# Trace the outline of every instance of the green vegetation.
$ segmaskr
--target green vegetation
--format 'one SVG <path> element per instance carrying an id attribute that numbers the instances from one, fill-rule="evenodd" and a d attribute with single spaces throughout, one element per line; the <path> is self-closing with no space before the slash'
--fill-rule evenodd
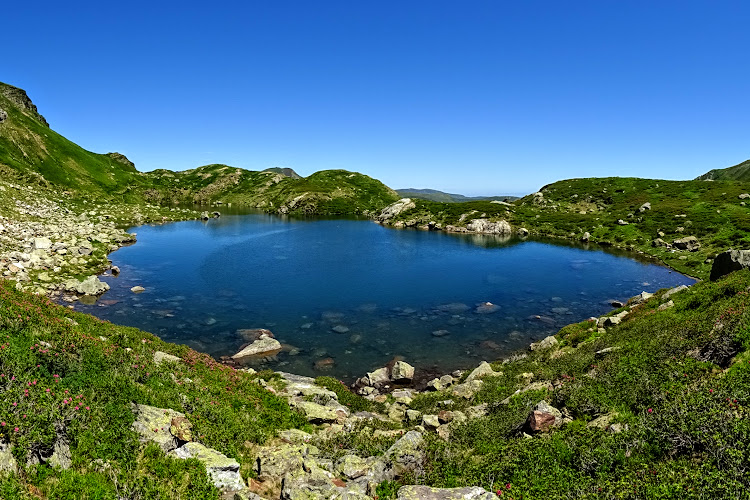
<path id="1" fill-rule="evenodd" d="M 17 178 L 26 184 L 54 186 L 69 190 L 67 196 L 75 198 L 95 198 L 101 201 L 142 204 L 146 202 L 164 205 L 178 203 L 213 204 L 217 202 L 243 204 L 274 213 L 290 214 L 347 215 L 371 214 L 399 198 L 397 193 L 380 182 L 365 175 L 341 170 L 319 171 L 303 179 L 291 169 L 270 169 L 260 172 L 219 165 L 209 165 L 181 172 L 162 170 L 144 173 L 138 172 L 127 158 L 118 153 L 98 154 L 87 151 L 50 129 L 23 90 L 0 83 L 0 108 L 9 115 L 0 124 L 0 174 L 7 178 Z"/>
<path id="2" fill-rule="evenodd" d="M 750 160 L 747 160 L 735 166 L 722 169 L 714 169 L 698 177 L 696 180 L 732 180 L 750 182 Z"/>
<path id="3" fill-rule="evenodd" d="M 0 410 L 0 441 L 11 444 L 13 455 L 19 466 L 19 474 L 0 480 L 0 491 L 37 491 L 45 498 L 115 498 L 116 487 L 120 497 L 141 494 L 140 498 L 172 498 L 171 491 L 184 491 L 184 498 L 215 498 L 214 487 L 207 482 L 204 467 L 194 460 L 176 460 L 165 456 L 160 449 L 141 444 L 131 426 L 134 421 L 131 403 L 174 409 L 186 414 L 193 426 L 192 431 L 196 440 L 246 464 L 250 464 L 252 443 L 263 443 L 280 429 L 309 426 L 303 417 L 291 410 L 285 400 L 274 395 L 259 384 L 260 376 L 234 370 L 186 347 L 165 343 L 150 334 L 131 328 L 117 326 L 54 304 L 45 298 L 17 291 L 11 282 L 3 280 L 0 284 L 0 385 L 2 391 Z M 65 472 L 56 471 L 48 464 L 33 465 L 35 457 L 46 459 L 62 436 L 70 445 L 72 468 Z M 157 349 L 181 357 L 182 362 L 155 364 L 154 353 Z M 14 498 L 8 492 L 3 498 Z"/>
<path id="4" fill-rule="evenodd" d="M 682 273 L 706 279 L 710 270 L 710 258 L 729 247 L 742 248 L 750 246 L 750 208 L 739 195 L 750 191 L 750 183 L 731 181 L 671 181 L 629 178 L 588 178 L 559 181 L 541 188 L 542 197 L 530 195 L 514 202 L 511 206 L 481 201 L 453 204 L 415 200 L 416 208 L 402 213 L 393 220 L 413 225 L 424 225 L 432 222 L 441 227 L 449 225 L 464 226 L 472 219 L 506 220 L 515 228 L 524 227 L 535 234 L 579 240 L 588 232 L 590 242 L 630 249 L 654 256 Z M 658 238 L 671 245 L 674 239 L 696 236 L 702 247 L 696 251 L 675 251 L 665 246 L 654 246 Z M 650 208 L 639 209 L 650 202 Z"/>
<path id="5" fill-rule="evenodd" d="M 564 328 L 557 336 L 560 343 L 572 345 L 570 334 L 575 334 L 575 347 L 532 352 L 525 359 L 493 365 L 504 374 L 485 378 L 482 391 L 471 401 L 452 406 L 453 410 L 471 404 L 488 403 L 489 414 L 456 428 L 447 442 L 431 434 L 422 482 L 441 487 L 477 485 L 502 493 L 502 498 L 742 498 L 750 483 L 745 469 L 750 457 L 750 424 L 746 416 L 750 392 L 750 270 L 732 274 L 716 283 L 701 282 L 671 298 L 675 307 L 658 311 L 662 293 L 632 310 L 624 322 L 601 335 L 591 322 Z M 529 436 L 522 427 L 532 407 L 543 398 L 562 411 L 567 423 L 549 433 Z M 426 413 L 440 411 L 440 395 L 425 395 L 410 406 Z M 531 373 L 535 381 L 549 381 L 553 391 L 542 389 L 513 394 L 524 385 L 522 374 Z M 621 425 L 615 432 L 590 425 L 595 418 L 610 414 L 612 423 Z"/>

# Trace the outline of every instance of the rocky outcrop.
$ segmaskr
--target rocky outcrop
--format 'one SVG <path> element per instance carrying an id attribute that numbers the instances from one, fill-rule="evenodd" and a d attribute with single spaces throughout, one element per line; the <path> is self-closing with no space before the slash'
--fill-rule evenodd
<path id="1" fill-rule="evenodd" d="M 721 253 L 714 259 L 710 275 L 710 280 L 714 281 L 734 271 L 750 268 L 750 250 L 728 250 Z"/>
<path id="2" fill-rule="evenodd" d="M 487 219 L 473 219 L 466 225 L 466 229 L 471 232 L 486 234 L 491 234 L 508 235 L 512 234 L 512 226 L 506 221 L 502 220 L 494 222 L 490 221 Z"/>
<path id="3" fill-rule="evenodd" d="M 49 125 L 45 118 L 39 113 L 36 106 L 27 95 L 26 91 L 19 88 L 4 84 L 0 86 L 0 92 L 15 105 L 48 128 Z"/>
<path id="4" fill-rule="evenodd" d="M 378 215 L 376 219 L 382 222 L 387 222 L 404 212 L 405 212 L 416 207 L 415 203 L 409 198 L 403 198 L 385 207 Z"/>
<path id="5" fill-rule="evenodd" d="M 128 159 L 125 155 L 117 152 L 110 152 L 105 155 L 124 166 L 129 170 L 136 171 L 134 163 Z"/>
<path id="6" fill-rule="evenodd" d="M 0 123 L 2 123 L 7 120 L 8 116 L 6 111 L 1 108 L 0 109 Z"/>

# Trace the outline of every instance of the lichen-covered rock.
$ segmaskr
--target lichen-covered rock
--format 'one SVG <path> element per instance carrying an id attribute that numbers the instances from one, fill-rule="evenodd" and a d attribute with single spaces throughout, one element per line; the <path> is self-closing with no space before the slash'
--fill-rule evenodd
<path id="1" fill-rule="evenodd" d="M 336 471 L 348 479 L 355 479 L 365 475 L 365 474 L 371 465 L 373 461 L 372 459 L 368 460 L 354 455 L 345 455 L 336 463 Z"/>
<path id="2" fill-rule="evenodd" d="M 183 417 L 175 417 L 171 419 L 170 429 L 170 433 L 174 436 L 179 440 L 183 442 L 187 442 L 192 441 L 192 424 L 187 418 Z"/>
<path id="3" fill-rule="evenodd" d="M 165 362 L 179 362 L 183 360 L 179 357 L 160 351 L 155 351 L 154 353 L 153 360 L 156 365 L 159 365 Z"/>
<path id="4" fill-rule="evenodd" d="M 480 391 L 483 385 L 483 381 L 474 379 L 468 382 L 456 385 L 450 388 L 450 392 L 455 395 L 462 398 L 467 399 L 471 399 L 476 393 Z"/>
<path id="5" fill-rule="evenodd" d="M 84 295 L 96 296 L 101 294 L 110 289 L 109 285 L 99 280 L 97 276 L 92 275 L 81 281 L 73 279 L 66 281 L 64 284 L 65 289 Z"/>
<path id="6" fill-rule="evenodd" d="M 288 429 L 277 432 L 280 438 L 288 443 L 295 444 L 301 444 L 309 442 L 313 437 L 312 435 L 308 433 L 298 429 Z"/>
<path id="7" fill-rule="evenodd" d="M 305 401 L 293 402 L 294 407 L 302 412 L 309 422 L 317 424 L 337 422 L 342 416 L 339 412 L 342 411 L 334 407 L 323 406 L 313 402 Z M 347 415 L 343 415 L 344 418 Z"/>
<path id="8" fill-rule="evenodd" d="M 411 199 L 407 198 L 403 198 L 388 206 L 383 209 L 378 216 L 378 220 L 386 222 L 402 213 L 411 209 L 415 208 L 415 203 Z"/>
<path id="9" fill-rule="evenodd" d="M 302 445 L 284 445 L 272 447 L 264 447 L 259 450 L 256 457 L 255 470 L 260 480 L 265 481 L 279 481 L 289 472 L 302 468 L 306 460 L 318 455 L 319 451 L 316 447 L 304 444 Z"/>
<path id="10" fill-rule="evenodd" d="M 427 486 L 420 486 L 410 485 L 399 488 L 397 496 L 398 500 L 492 500 L 496 498 L 493 494 L 480 487 L 446 488 L 434 488 Z"/>
<path id="11" fill-rule="evenodd" d="M 390 379 L 387 368 L 383 367 L 372 372 L 368 372 L 366 376 L 369 385 L 375 387 L 380 385 L 389 383 Z"/>
<path id="12" fill-rule="evenodd" d="M 141 442 L 151 441 L 156 443 L 164 452 L 168 452 L 177 447 L 177 439 L 171 434 L 172 419 L 179 417 L 185 418 L 185 415 L 171 409 L 164 409 L 145 405 L 133 404 L 132 408 L 137 418 L 131 427 L 139 434 Z"/>
<path id="13" fill-rule="evenodd" d="M 530 350 L 534 351 L 539 350 L 545 350 L 553 347 L 558 344 L 558 340 L 553 336 L 549 336 L 538 342 L 530 344 Z"/>
<path id="14" fill-rule="evenodd" d="M 170 452 L 169 455 L 183 459 L 195 458 L 204 465 L 209 476 L 216 487 L 224 491 L 240 491 L 247 488 L 239 473 L 240 464 L 235 460 L 230 458 L 215 450 L 195 442 L 190 442 Z"/>

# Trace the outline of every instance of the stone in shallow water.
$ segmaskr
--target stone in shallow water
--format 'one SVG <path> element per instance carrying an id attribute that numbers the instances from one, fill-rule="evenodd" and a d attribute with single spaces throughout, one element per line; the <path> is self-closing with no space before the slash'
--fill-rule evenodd
<path id="1" fill-rule="evenodd" d="M 342 334 L 349 332 L 350 329 L 347 327 L 343 325 L 337 325 L 333 327 L 332 326 L 332 331 Z"/>
<path id="2" fill-rule="evenodd" d="M 267 356 L 275 354 L 282 350 L 282 346 L 276 339 L 265 336 L 247 346 L 239 352 L 232 356 L 232 359 L 239 360 L 246 358 L 261 356 Z"/>
<path id="3" fill-rule="evenodd" d="M 491 314 L 497 312 L 501 307 L 490 302 L 485 302 L 478 305 L 474 311 L 478 314 Z"/>

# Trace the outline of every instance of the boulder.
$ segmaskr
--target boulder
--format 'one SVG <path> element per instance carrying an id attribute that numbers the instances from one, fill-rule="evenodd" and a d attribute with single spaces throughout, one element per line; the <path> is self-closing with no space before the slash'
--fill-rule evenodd
<path id="1" fill-rule="evenodd" d="M 739 199 L 746 199 L 750 198 L 750 194 L 746 193 L 743 193 L 738 196 Z"/>
<path id="2" fill-rule="evenodd" d="M 0 108 L 0 123 L 1 123 L 7 120 L 8 116 L 6 111 Z"/>
<path id="3" fill-rule="evenodd" d="M 709 280 L 714 281 L 725 275 L 738 270 L 750 268 L 750 250 L 731 250 L 731 249 L 719 254 L 713 262 Z"/>
<path id="4" fill-rule="evenodd" d="M 240 464 L 235 460 L 230 458 L 215 450 L 195 442 L 190 442 L 170 452 L 169 455 L 181 459 L 196 459 L 201 462 L 204 466 L 215 487 L 223 491 L 239 491 L 247 488 L 239 472 Z"/>
<path id="5" fill-rule="evenodd" d="M 337 422 L 342 416 L 336 408 L 322 405 L 308 401 L 301 401 L 293 403 L 294 407 L 302 412 L 309 422 L 316 424 Z"/>
<path id="6" fill-rule="evenodd" d="M 618 219 L 617 224 L 620 225 L 629 225 L 629 223 L 621 219 Z"/>
<path id="7" fill-rule="evenodd" d="M 336 471 L 350 480 L 358 478 L 364 475 L 367 471 L 371 464 L 371 460 L 364 459 L 354 455 L 345 455 L 336 463 Z"/>
<path id="8" fill-rule="evenodd" d="M 372 372 L 368 372 L 366 376 L 370 386 L 376 386 L 389 383 L 390 379 L 387 368 L 383 367 L 376 370 Z"/>
<path id="9" fill-rule="evenodd" d="M 132 425 L 133 430 L 139 434 L 141 442 L 151 441 L 157 444 L 164 452 L 168 452 L 176 448 L 177 444 L 177 440 L 170 430 L 171 428 L 173 419 L 179 417 L 185 418 L 185 414 L 169 409 L 164 409 L 146 405 L 134 404 L 131 407 L 136 416 L 136 420 Z"/>
<path id="10" fill-rule="evenodd" d="M 651 204 L 648 202 L 647 202 L 642 205 L 638 209 L 641 213 L 651 209 Z"/>
<path id="11" fill-rule="evenodd" d="M 545 350 L 553 347 L 558 344 L 558 340 L 553 336 L 549 336 L 538 342 L 530 344 L 530 350 L 534 351 L 539 350 Z"/>
<path id="12" fill-rule="evenodd" d="M 170 433 L 177 438 L 180 442 L 188 442 L 192 441 L 192 424 L 187 418 L 183 417 L 175 417 L 171 419 L 170 428 Z"/>
<path id="13" fill-rule="evenodd" d="M 701 246 L 699 240 L 694 236 L 690 236 L 682 238 L 673 240 L 673 246 L 680 250 L 697 251 Z"/>
<path id="14" fill-rule="evenodd" d="M 500 310 L 500 306 L 489 302 L 483 302 L 478 305 L 474 311 L 478 314 L 491 314 L 496 312 Z"/>
<path id="15" fill-rule="evenodd" d="M 230 357 L 235 360 L 240 360 L 253 357 L 266 356 L 275 354 L 281 351 L 282 347 L 280 343 L 276 339 L 262 335 L 258 340 L 245 347 L 236 354 Z"/>
<path id="16" fill-rule="evenodd" d="M 488 376 L 501 376 L 504 374 L 501 372 L 495 372 L 490 365 L 490 364 L 484 361 L 468 375 L 464 383 L 469 383 L 477 379 Z M 443 386 L 448 385 L 443 382 L 441 377 L 440 381 Z"/>
<path id="17" fill-rule="evenodd" d="M 627 302 L 632 305 L 637 305 L 645 302 L 651 298 L 655 294 L 644 291 L 639 294 L 630 298 Z"/>
<path id="18" fill-rule="evenodd" d="M 0 472 L 7 472 L 16 473 L 18 469 L 16 460 L 12 453 L 12 445 L 4 442 L 0 442 Z"/>
<path id="19" fill-rule="evenodd" d="M 156 365 L 160 365 L 164 362 L 170 362 L 174 363 L 182 361 L 181 357 L 176 356 L 160 351 L 155 351 L 154 353 L 153 360 Z"/>
<path id="20" fill-rule="evenodd" d="M 522 227 L 518 229 L 517 234 L 522 237 L 525 237 L 529 235 L 529 231 L 525 228 Z"/>
<path id="21" fill-rule="evenodd" d="M 288 472 L 292 472 L 303 468 L 305 461 L 313 457 L 318 455 L 319 451 L 316 447 L 304 444 L 298 445 L 284 445 L 272 447 L 263 447 L 257 452 L 255 464 L 255 471 L 258 477 L 262 481 L 280 481 Z"/>
<path id="22" fill-rule="evenodd" d="M 397 496 L 397 500 L 492 500 L 498 497 L 480 487 L 446 488 L 434 488 L 427 486 L 410 485 L 401 487 L 398 491 Z"/>
<path id="23" fill-rule="evenodd" d="M 36 250 L 47 250 L 51 248 L 52 244 L 51 239 L 44 237 L 38 237 L 33 239 L 33 248 Z"/>
<path id="24" fill-rule="evenodd" d="M 526 429 L 534 433 L 545 432 L 562 424 L 562 413 L 557 409 L 548 404 L 546 401 L 542 401 L 537 404 L 529 415 L 526 422 Z"/>
<path id="25" fill-rule="evenodd" d="M 139 285 L 137 286 L 135 286 L 130 289 L 132 293 L 141 293 L 145 291 L 145 288 Z"/>
<path id="26" fill-rule="evenodd" d="M 402 383 L 411 381 L 413 379 L 415 368 L 409 364 L 403 361 L 397 361 L 393 366 L 391 370 L 391 380 L 395 382 L 402 382 Z"/>
<path id="27" fill-rule="evenodd" d="M 583 242 L 587 242 L 589 241 L 591 236 L 589 232 L 584 232 L 581 238 L 582 243 Z"/>
<path id="28" fill-rule="evenodd" d="M 674 306 L 674 302 L 671 300 L 668 301 L 658 306 L 657 310 L 662 311 L 663 311 L 670 308 Z"/>
<path id="29" fill-rule="evenodd" d="M 92 275 L 82 281 L 73 283 L 66 282 L 66 288 L 71 289 L 79 294 L 97 296 L 110 289 L 109 285 L 99 280 L 97 276 Z"/>
<path id="30" fill-rule="evenodd" d="M 689 288 L 685 285 L 680 285 L 678 286 L 673 288 L 664 293 L 662 297 L 663 301 L 669 298 L 673 295 Z"/>
<path id="31" fill-rule="evenodd" d="M 666 247 L 667 245 L 667 243 L 663 240 L 660 238 L 656 238 L 656 239 L 652 241 L 651 246 L 654 247 Z"/>

